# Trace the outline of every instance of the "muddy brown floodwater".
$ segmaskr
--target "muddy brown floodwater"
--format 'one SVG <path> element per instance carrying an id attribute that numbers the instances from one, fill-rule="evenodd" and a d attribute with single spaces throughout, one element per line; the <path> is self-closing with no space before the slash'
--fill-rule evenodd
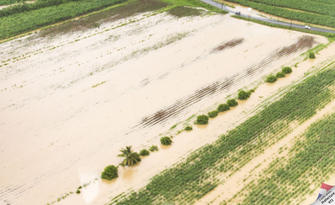
<path id="1" fill-rule="evenodd" d="M 0 44 L 0 201 L 12 204 L 45 204 L 56 200 L 64 194 L 75 190 L 78 186 L 91 182 L 79 195 L 73 194 L 62 200 L 57 204 L 103 204 L 113 197 L 131 188 L 136 189 L 146 184 L 151 177 L 175 163 L 195 149 L 216 139 L 218 135 L 233 127 L 245 117 L 244 110 L 249 106 L 250 110 L 262 100 L 258 97 L 218 118 L 219 124 L 213 122 L 205 129 L 196 128 L 190 133 L 176 137 L 171 148 L 163 149 L 143 159 L 140 165 L 130 169 L 120 168 L 120 177 L 110 184 L 96 180 L 105 166 L 111 164 L 118 164 L 120 160 L 117 155 L 122 147 L 131 144 L 136 151 L 159 143 L 159 134 L 166 131 L 174 124 L 196 113 L 208 111 L 208 107 L 223 101 L 230 95 L 241 88 L 259 80 L 265 75 L 279 69 L 283 65 L 292 64 L 301 53 L 318 44 L 327 41 L 325 38 L 267 27 L 221 15 L 207 15 L 178 18 L 165 13 L 153 15 L 149 12 L 110 21 L 100 21 L 100 27 L 90 27 L 80 31 L 62 32 L 52 35 L 38 33 Z M 226 42 L 231 42 L 218 52 L 211 52 Z M 263 93 L 270 95 L 281 87 L 272 87 L 270 92 Z"/>

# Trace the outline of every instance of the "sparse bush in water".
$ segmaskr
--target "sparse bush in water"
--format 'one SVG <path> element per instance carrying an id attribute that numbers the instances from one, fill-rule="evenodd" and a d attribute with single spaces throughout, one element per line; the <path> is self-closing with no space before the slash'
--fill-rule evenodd
<path id="1" fill-rule="evenodd" d="M 156 145 L 152 145 L 149 149 L 149 151 L 153 152 L 158 151 L 158 147 Z"/>
<path id="2" fill-rule="evenodd" d="M 145 149 L 142 149 L 139 154 L 141 155 L 139 156 L 147 156 L 151 153 L 147 150 Z"/>
<path id="3" fill-rule="evenodd" d="M 219 112 L 223 112 L 229 110 L 230 108 L 228 104 L 220 104 L 217 109 Z"/>
<path id="4" fill-rule="evenodd" d="M 282 69 L 282 73 L 287 74 L 292 73 L 292 68 L 290 67 L 285 67 L 283 68 Z"/>
<path id="5" fill-rule="evenodd" d="M 266 82 L 270 83 L 274 83 L 277 79 L 277 77 L 273 75 L 269 75 L 266 79 Z"/>
<path id="6" fill-rule="evenodd" d="M 285 77 L 285 74 L 282 72 L 278 72 L 276 75 L 277 78 L 281 78 Z"/>
<path id="7" fill-rule="evenodd" d="M 186 126 L 185 129 L 186 131 L 190 131 L 193 130 L 192 126 Z"/>
<path id="8" fill-rule="evenodd" d="M 172 143 L 172 139 L 170 137 L 166 136 L 164 138 L 163 136 L 160 140 L 161 144 L 164 145 L 171 145 Z"/>
<path id="9" fill-rule="evenodd" d="M 125 158 L 121 164 L 123 166 L 132 166 L 136 164 L 141 161 L 140 156 L 137 152 L 133 152 L 131 149 L 131 146 L 127 146 L 126 148 L 122 149 L 121 150 L 121 154 L 117 155 Z"/>
<path id="10" fill-rule="evenodd" d="M 208 113 L 208 115 L 210 118 L 214 118 L 218 115 L 218 111 L 216 110 L 214 111 L 212 111 Z"/>
<path id="11" fill-rule="evenodd" d="M 208 124 L 208 120 L 209 120 L 208 116 L 204 115 L 200 115 L 197 117 L 196 124 L 202 124 L 200 125 Z"/>
<path id="12" fill-rule="evenodd" d="M 238 102 L 234 99 L 229 99 L 227 102 L 228 106 L 233 107 L 237 106 L 238 104 Z"/>
<path id="13" fill-rule="evenodd" d="M 314 52 L 310 52 L 309 55 L 310 60 L 311 59 L 315 59 L 315 53 Z"/>
<path id="14" fill-rule="evenodd" d="M 113 165 L 110 165 L 106 167 L 102 173 L 101 176 L 102 179 L 111 180 L 118 177 L 118 169 L 117 167 Z M 76 193 L 78 194 L 80 193 L 80 189 L 78 188 Z"/>
<path id="15" fill-rule="evenodd" d="M 242 90 L 240 90 L 238 94 L 238 99 L 241 100 L 245 100 L 250 97 L 250 94 L 252 93 Z"/>

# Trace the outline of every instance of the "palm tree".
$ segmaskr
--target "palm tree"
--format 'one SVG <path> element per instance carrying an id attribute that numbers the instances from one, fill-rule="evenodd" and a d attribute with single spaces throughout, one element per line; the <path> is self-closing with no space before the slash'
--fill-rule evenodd
<path id="1" fill-rule="evenodd" d="M 137 152 L 133 152 L 131 149 L 131 146 L 126 146 L 125 148 L 120 150 L 121 152 L 122 153 L 117 156 L 123 157 L 126 158 L 122 161 L 121 165 L 124 166 L 132 166 L 136 164 L 141 161 L 139 154 Z"/>

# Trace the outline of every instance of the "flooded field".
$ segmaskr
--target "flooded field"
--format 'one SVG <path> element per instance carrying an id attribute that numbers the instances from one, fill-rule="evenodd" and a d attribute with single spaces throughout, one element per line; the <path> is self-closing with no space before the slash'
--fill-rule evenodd
<path id="1" fill-rule="evenodd" d="M 155 14 L 149 12 L 132 16 L 103 22 L 89 28 L 58 32 L 52 29 L 0 44 L 0 165 L 2 172 L 0 176 L 0 203 L 17 204 L 44 204 L 55 201 L 66 193 L 75 191 L 79 185 L 89 184 L 80 195 L 71 195 L 58 204 L 103 204 L 113 197 L 131 188 L 139 188 L 146 184 L 151 177 L 180 160 L 188 153 L 216 139 L 216 137 L 245 119 L 265 97 L 269 97 L 285 86 L 300 78 L 314 65 L 331 56 L 331 52 L 326 50 L 323 57 L 307 64 L 298 65 L 300 69 L 289 78 L 274 86 L 260 87 L 248 102 L 224 116 L 220 116 L 216 123 L 209 125 L 210 129 L 197 128 L 192 134 L 183 133 L 175 139 L 174 146 L 153 154 L 138 166 L 127 169 L 121 168 L 120 176 L 115 182 L 105 183 L 100 180 L 100 172 L 107 164 L 120 164 L 120 158 L 116 157 L 122 147 L 130 144 L 136 150 L 159 143 L 160 134 L 168 131 L 170 127 L 194 114 L 207 111 L 209 106 L 214 105 L 245 86 L 255 86 L 266 74 L 279 70 L 282 65 L 294 65 L 302 53 L 318 44 L 327 42 L 326 38 L 267 27 L 239 20 L 223 15 L 204 15 L 179 18 L 165 13 Z"/>

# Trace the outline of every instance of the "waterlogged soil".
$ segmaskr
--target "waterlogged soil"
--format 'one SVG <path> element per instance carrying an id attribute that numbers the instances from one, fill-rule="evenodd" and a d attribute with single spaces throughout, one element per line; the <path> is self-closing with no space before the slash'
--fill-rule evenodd
<path id="1" fill-rule="evenodd" d="M 151 177 L 179 160 L 189 152 L 215 139 L 220 134 L 233 127 L 247 116 L 244 110 L 252 110 L 261 100 L 260 95 L 215 120 L 205 129 L 196 128 L 190 133 L 184 133 L 174 139 L 173 146 L 155 153 L 143 159 L 140 165 L 131 169 L 120 169 L 120 177 L 111 183 L 98 181 L 102 169 L 107 165 L 121 163 L 117 155 L 122 147 L 131 144 L 136 151 L 159 143 L 160 134 L 178 122 L 200 111 L 207 112 L 209 106 L 225 101 L 227 96 L 285 65 L 292 63 L 300 53 L 321 42 L 326 42 L 324 38 L 312 36 L 314 42 L 309 46 L 304 46 L 279 57 L 273 56 L 282 49 L 297 44 L 304 35 L 300 33 L 267 27 L 220 15 L 196 16 L 180 18 L 164 13 L 155 15 L 149 12 L 109 22 L 102 22 L 99 27 L 91 28 L 78 32 L 69 32 L 46 36 L 35 34 L 0 44 L 0 167 L 2 171 L 0 177 L 0 201 L 12 204 L 45 204 L 56 200 L 67 193 L 76 191 L 79 185 L 90 183 L 80 194 L 72 194 L 61 200 L 61 204 L 103 204 L 113 197 L 131 188 L 139 188 L 146 184 Z M 212 52 L 218 45 L 235 39 L 245 39 L 239 45 L 217 52 Z M 261 93 L 265 96 L 273 94 L 282 84 L 268 87 Z M 260 67 L 251 74 L 247 69 Z"/>

